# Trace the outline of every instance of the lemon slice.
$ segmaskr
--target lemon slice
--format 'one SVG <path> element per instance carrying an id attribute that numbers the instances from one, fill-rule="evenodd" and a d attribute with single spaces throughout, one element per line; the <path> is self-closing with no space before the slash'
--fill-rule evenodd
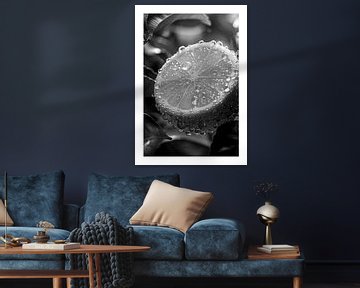
<path id="1" fill-rule="evenodd" d="M 181 131 L 188 133 L 207 133 L 212 132 L 221 124 L 234 119 L 238 112 L 238 80 L 239 66 L 237 57 L 234 51 L 230 50 L 220 42 L 213 41 L 207 42 L 199 41 L 201 42 L 185 47 L 180 47 L 177 53 L 167 60 L 157 75 L 156 82 L 154 88 L 154 95 L 157 107 L 163 116 L 167 120 Z"/>

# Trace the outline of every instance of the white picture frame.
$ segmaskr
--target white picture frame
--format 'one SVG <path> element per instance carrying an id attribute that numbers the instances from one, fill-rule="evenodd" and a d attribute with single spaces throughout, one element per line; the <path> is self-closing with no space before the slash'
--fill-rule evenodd
<path id="1" fill-rule="evenodd" d="M 247 165 L 247 5 L 135 5 L 135 165 Z M 153 155 L 145 155 L 144 150 L 144 49 L 144 15 L 151 14 L 238 14 L 238 49 L 239 71 L 239 89 L 238 93 L 239 97 L 238 128 L 238 155 L 232 156 L 191 156 L 183 155 L 171 156 L 163 155 L 159 156 Z"/>

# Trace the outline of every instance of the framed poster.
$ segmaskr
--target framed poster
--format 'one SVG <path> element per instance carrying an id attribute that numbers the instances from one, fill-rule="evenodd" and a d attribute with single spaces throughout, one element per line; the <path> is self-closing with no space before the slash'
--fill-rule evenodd
<path id="1" fill-rule="evenodd" d="M 247 165 L 247 5 L 135 5 L 135 165 Z"/>

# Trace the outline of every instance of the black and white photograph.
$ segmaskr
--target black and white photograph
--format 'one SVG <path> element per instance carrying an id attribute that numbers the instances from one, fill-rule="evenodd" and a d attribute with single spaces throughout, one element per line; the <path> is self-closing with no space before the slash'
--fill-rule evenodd
<path id="1" fill-rule="evenodd" d="M 135 12 L 135 98 L 135 155 L 135 165 L 246 165 L 247 161 L 247 49 L 246 5 L 211 5 L 207 6 L 195 5 L 136 5 Z"/>

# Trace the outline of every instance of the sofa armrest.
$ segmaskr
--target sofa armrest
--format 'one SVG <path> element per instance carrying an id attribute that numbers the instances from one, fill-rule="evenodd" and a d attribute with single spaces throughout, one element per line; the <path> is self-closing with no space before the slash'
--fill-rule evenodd
<path id="1" fill-rule="evenodd" d="M 245 230 L 243 225 L 237 220 L 221 218 L 214 218 L 212 219 L 207 219 L 196 222 L 186 233 L 185 238 L 185 258 L 189 260 L 234 260 L 239 258 L 242 253 L 245 240 Z"/>
<path id="2" fill-rule="evenodd" d="M 64 204 L 63 209 L 63 228 L 70 231 L 78 227 L 79 227 L 79 206 L 74 204 Z"/>

